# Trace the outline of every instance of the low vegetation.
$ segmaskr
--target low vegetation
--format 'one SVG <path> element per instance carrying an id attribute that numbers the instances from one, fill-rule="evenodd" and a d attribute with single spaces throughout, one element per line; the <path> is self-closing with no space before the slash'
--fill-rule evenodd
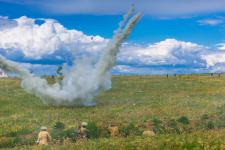
<path id="1" fill-rule="evenodd" d="M 26 93 L 20 86 L 22 78 L 0 78 L 0 115 L 0 148 L 19 149 L 40 149 L 42 148 L 35 144 L 41 126 L 47 126 L 53 140 L 45 149 L 51 149 L 54 145 L 54 149 L 186 149 L 225 149 L 225 103 L 224 99 L 225 95 L 225 74 L 218 77 L 211 78 L 209 74 L 192 74 L 191 76 L 183 75 L 179 78 L 161 76 L 112 76 L 112 88 L 93 99 L 99 106 L 81 107 L 68 107 L 49 105 L 44 105 L 41 100 L 34 95 Z M 91 131 L 88 136 L 88 140 L 85 142 L 80 141 L 76 132 L 78 124 L 76 115 L 80 121 L 84 121 L 88 122 L 87 129 Z M 107 130 L 108 126 L 108 121 L 118 126 L 120 131 L 120 136 L 112 138 Z M 158 128 L 158 133 L 154 136 L 143 136 L 142 132 L 148 130 L 152 130 L 152 128 Z M 52 85 L 58 78 L 45 77 Z"/>

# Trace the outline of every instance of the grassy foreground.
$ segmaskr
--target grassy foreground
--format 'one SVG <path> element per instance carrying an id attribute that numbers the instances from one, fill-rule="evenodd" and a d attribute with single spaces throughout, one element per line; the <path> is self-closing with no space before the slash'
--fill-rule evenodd
<path id="1" fill-rule="evenodd" d="M 193 75 L 182 75 L 181 78 L 170 76 L 168 78 L 165 76 L 112 76 L 112 88 L 94 99 L 99 105 L 88 107 L 58 107 L 51 105 L 43 105 L 41 99 L 32 94 L 28 94 L 20 87 L 21 78 L 0 78 L 0 130 L 0 148 L 19 149 L 186 149 L 225 149 L 225 103 L 224 99 L 225 93 L 225 75 L 223 74 L 219 77 L 210 78 L 210 74 Z M 77 126 L 76 114 L 81 121 L 85 121 L 90 124 L 89 128 L 94 130 L 88 141 L 84 142 L 77 140 L 77 135 L 73 132 Z M 50 145 L 43 148 L 35 144 L 39 130 L 41 126 L 47 126 L 54 140 Z M 112 138 L 107 131 L 107 120 L 119 126 L 121 133 L 121 137 Z M 159 133 L 153 137 L 143 136 L 140 134 L 145 130 L 150 130 L 154 127 L 159 128 Z M 45 77 L 51 84 L 55 82 L 51 77 Z M 64 127 L 58 127 L 57 122 L 63 123 Z"/>

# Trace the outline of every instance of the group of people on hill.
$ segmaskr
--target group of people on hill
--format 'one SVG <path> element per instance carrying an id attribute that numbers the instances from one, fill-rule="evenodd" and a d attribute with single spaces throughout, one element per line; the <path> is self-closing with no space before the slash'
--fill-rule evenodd
<path id="1" fill-rule="evenodd" d="M 177 74 L 175 72 L 174 77 L 175 79 Z M 181 78 L 181 74 L 179 74 L 179 78 Z M 167 78 L 169 77 L 168 73 L 167 76 L 166 74 Z"/>
<path id="2" fill-rule="evenodd" d="M 212 74 L 211 72 L 211 78 L 215 77 L 214 76 L 213 72 Z M 176 72 L 174 75 L 174 78 L 176 78 Z M 218 73 L 218 77 L 220 77 L 220 75 L 222 74 Z M 179 78 L 181 78 L 181 74 L 179 74 Z M 169 77 L 168 73 L 167 76 L 166 74 L 167 78 Z M 189 77 L 189 76 L 188 75 L 188 77 Z"/>
<path id="3" fill-rule="evenodd" d="M 213 72 L 212 74 L 211 72 L 211 78 L 215 77 L 214 76 Z M 218 73 L 218 77 L 220 77 L 220 73 Z"/>
<path id="4" fill-rule="evenodd" d="M 52 139 L 48 131 L 47 132 L 47 127 L 43 126 L 42 128 L 41 126 L 41 131 L 39 132 L 37 142 L 35 142 L 39 145 L 48 145 L 49 141 L 50 143 Z M 77 129 L 76 130 L 76 131 L 80 139 L 83 139 L 81 140 L 86 141 L 87 139 L 87 135 L 89 134 L 89 130 L 87 128 L 86 130 L 87 122 L 82 122 L 80 126 L 79 125 Z M 110 136 L 113 137 L 117 136 L 119 135 L 119 131 L 118 127 L 114 124 L 110 124 L 109 122 L 108 131 L 110 132 Z M 151 131 L 145 131 L 144 130 L 143 135 L 148 135 L 152 136 L 156 134 L 158 130 L 159 129 L 153 128 L 153 130 Z"/>

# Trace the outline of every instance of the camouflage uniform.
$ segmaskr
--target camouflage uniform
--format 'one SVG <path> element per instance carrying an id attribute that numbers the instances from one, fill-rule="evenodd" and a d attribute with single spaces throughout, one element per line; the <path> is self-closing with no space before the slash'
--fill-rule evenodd
<path id="1" fill-rule="evenodd" d="M 87 135 L 89 132 L 89 130 L 82 126 L 81 127 L 80 137 L 84 140 L 87 140 Z"/>
<path id="2" fill-rule="evenodd" d="M 117 126 L 113 125 L 109 125 L 108 129 L 112 137 L 120 135 L 119 134 L 119 130 Z"/>
<path id="3" fill-rule="evenodd" d="M 154 136 L 158 131 L 158 129 L 154 128 L 152 129 L 154 130 L 149 131 L 145 131 L 144 130 L 143 135 Z"/>
<path id="4" fill-rule="evenodd" d="M 38 144 L 41 145 L 47 145 L 49 144 L 47 143 L 51 141 L 51 137 L 49 133 L 46 131 L 41 131 L 38 135 Z"/>
<path id="5" fill-rule="evenodd" d="M 143 135 L 154 136 L 155 135 L 154 131 L 145 131 L 144 130 Z"/>

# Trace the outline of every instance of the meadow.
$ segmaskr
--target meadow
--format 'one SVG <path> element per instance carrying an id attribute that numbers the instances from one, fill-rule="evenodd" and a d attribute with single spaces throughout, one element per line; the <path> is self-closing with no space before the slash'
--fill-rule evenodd
<path id="1" fill-rule="evenodd" d="M 20 84 L 22 79 L 17 77 L 7 78 L 0 78 L 0 130 L 0 148 L 9 149 L 225 149 L 225 99 L 225 73 L 218 77 L 216 73 L 212 79 L 209 74 L 192 74 L 190 75 L 182 75 L 175 78 L 170 74 L 168 79 L 165 75 L 158 75 L 152 76 L 148 75 L 142 76 L 135 75 L 129 76 L 112 76 L 112 88 L 95 97 L 93 101 L 99 104 L 98 106 L 80 107 L 69 107 L 49 105 L 44 105 L 41 100 L 33 94 L 28 94 L 21 88 Z M 49 146 L 41 147 L 35 144 L 41 126 L 47 126 L 50 133 L 54 140 Z M 90 132 L 89 138 L 86 142 L 77 140 L 77 136 L 75 130 L 78 125 L 77 116 L 81 122 L 88 121 Z M 108 122 L 118 125 L 121 135 L 118 137 L 111 137 L 107 130 Z M 155 136 L 143 136 L 142 132 L 156 127 L 159 131 Z M 55 79 L 48 77 L 42 77 L 47 79 L 50 84 L 54 83 Z"/>

